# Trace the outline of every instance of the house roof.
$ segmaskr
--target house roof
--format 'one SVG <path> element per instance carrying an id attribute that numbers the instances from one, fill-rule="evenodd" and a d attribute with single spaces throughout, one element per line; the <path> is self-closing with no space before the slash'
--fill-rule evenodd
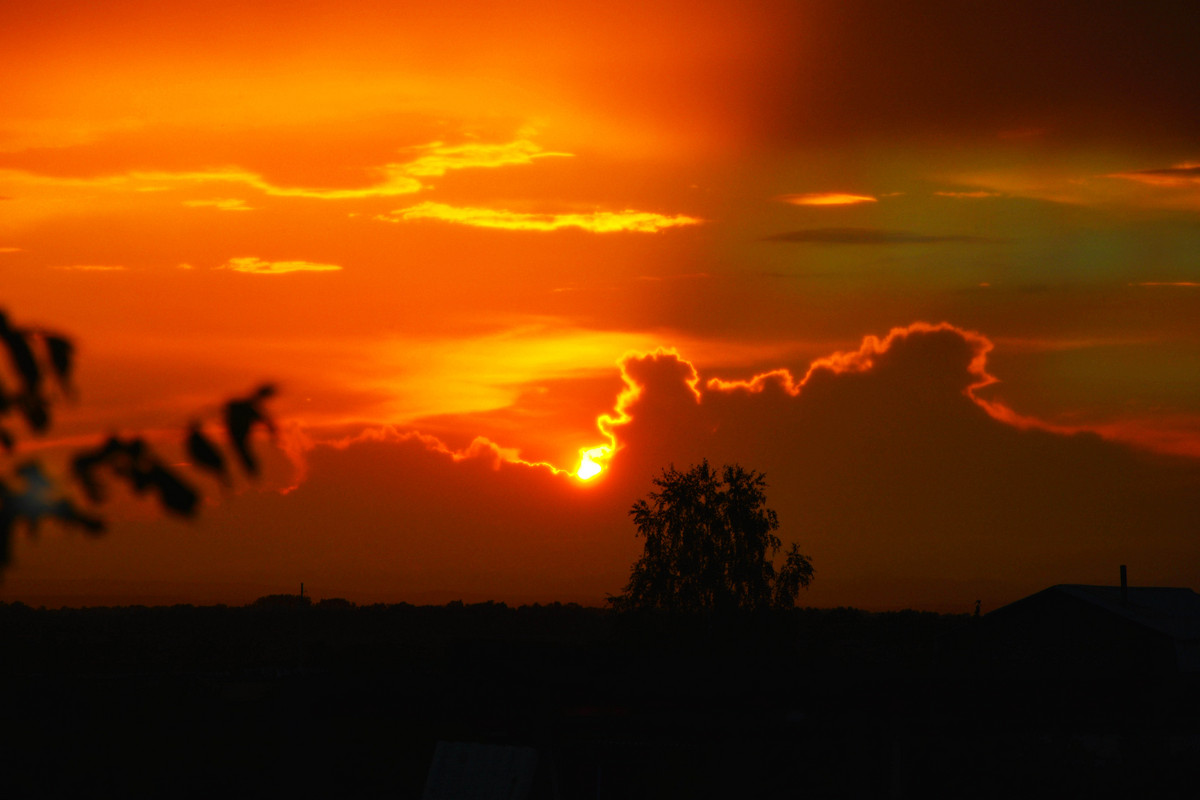
<path id="1" fill-rule="evenodd" d="M 1127 592 L 1127 603 L 1122 603 L 1120 587 L 1070 584 L 1060 584 L 1049 588 L 1038 594 L 1053 592 L 1072 597 L 1179 640 L 1200 640 L 1200 594 L 1186 588 L 1150 587 L 1128 587 Z"/>

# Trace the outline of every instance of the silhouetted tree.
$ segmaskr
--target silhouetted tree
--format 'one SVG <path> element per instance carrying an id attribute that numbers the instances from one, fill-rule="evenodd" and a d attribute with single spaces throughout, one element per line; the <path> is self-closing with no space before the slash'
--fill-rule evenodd
<path id="1" fill-rule="evenodd" d="M 734 465 L 715 470 L 705 461 L 683 473 L 671 467 L 653 481 L 659 490 L 636 502 L 631 510 L 638 536 L 645 538 L 644 552 L 633 567 L 623 594 L 608 599 L 617 608 L 692 612 L 793 608 L 800 589 L 808 586 L 813 578 L 813 564 L 793 543 L 784 555 L 782 565 L 776 570 L 775 559 L 782 542 L 773 532 L 779 528 L 777 514 L 766 506 L 765 475 Z"/>

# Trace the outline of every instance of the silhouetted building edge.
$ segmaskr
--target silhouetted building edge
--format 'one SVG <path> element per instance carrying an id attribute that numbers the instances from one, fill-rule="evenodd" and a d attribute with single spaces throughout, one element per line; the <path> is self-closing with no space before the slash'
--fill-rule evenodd
<path id="1" fill-rule="evenodd" d="M 982 653 L 1014 667 L 1064 668 L 1095 673 L 1107 672 L 1149 674 L 1200 674 L 1200 595 L 1187 588 L 1103 586 L 1060 583 L 986 614 L 978 623 L 974 641 Z"/>

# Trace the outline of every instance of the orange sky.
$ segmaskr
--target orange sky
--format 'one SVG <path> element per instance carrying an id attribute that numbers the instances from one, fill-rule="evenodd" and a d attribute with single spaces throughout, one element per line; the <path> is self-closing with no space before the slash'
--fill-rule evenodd
<path id="1" fill-rule="evenodd" d="M 1200 91 L 1189 14 L 1166 2 L 1097 9 L 1093 4 L 825 2 L 421 5 L 315 0 L 298 4 L 57 2 L 0 11 L 0 44 L 10 68 L 0 73 L 0 303 L 16 322 L 69 332 L 79 347 L 79 399 L 64 404 L 47 443 L 22 434 L 24 447 L 51 454 L 114 430 L 150 432 L 171 453 L 179 428 L 266 379 L 281 385 L 272 407 L 283 431 L 265 479 L 226 491 L 200 480 L 209 499 L 199 521 L 182 524 L 128 499 L 108 508 L 113 530 L 97 540 L 54 529 L 17 537 L 0 598 L 30 602 L 242 602 L 304 583 L 318 595 L 373 601 L 478 599 L 599 602 L 622 588 L 638 546 L 626 513 L 661 468 L 709 458 L 765 471 L 784 535 L 812 556 L 818 576 L 803 603 L 971 610 L 1058 582 L 1108 582 L 1124 562 L 1137 582 L 1196 586 L 1200 431 Z M 587 484 L 574 477 L 583 450 L 605 468 Z M 746 389 L 731 383 L 780 370 Z"/>

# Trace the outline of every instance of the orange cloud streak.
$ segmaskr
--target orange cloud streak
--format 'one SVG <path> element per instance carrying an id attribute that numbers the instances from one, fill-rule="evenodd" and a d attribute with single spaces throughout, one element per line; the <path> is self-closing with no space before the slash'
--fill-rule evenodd
<path id="1" fill-rule="evenodd" d="M 330 441 L 318 442 L 343 450 L 361 442 L 400 442 L 415 441 L 420 443 L 426 450 L 449 457 L 453 462 L 474 461 L 486 461 L 493 470 L 499 470 L 502 464 L 510 464 L 546 470 L 555 475 L 576 476 L 577 473 L 559 468 L 547 462 L 541 461 L 536 462 L 522 459 L 517 448 L 506 448 L 482 436 L 476 437 L 464 448 L 456 449 L 448 445 L 438 437 L 417 431 L 400 431 L 390 425 L 382 428 L 370 429 L 356 435 Z M 310 439 L 305 444 L 305 449 L 310 449 L 318 443 Z"/>
<path id="2" fill-rule="evenodd" d="M 999 193 L 980 190 L 975 191 L 934 191 L 935 196 L 959 199 L 980 199 L 1000 197 Z"/>
<path id="3" fill-rule="evenodd" d="M 812 206 L 853 205 L 878 202 L 877 198 L 873 196 L 844 193 L 803 193 L 799 194 L 784 194 L 775 199 L 795 205 Z"/>
<path id="4" fill-rule="evenodd" d="M 425 202 L 420 204 L 378 216 L 382 221 L 397 222 L 422 219 L 431 219 L 480 227 L 510 230 L 541 231 L 553 231 L 572 227 L 596 233 L 607 233 L 625 231 L 653 233 L 665 228 L 700 224 L 703 220 L 683 215 L 669 216 L 655 213 L 630 210 L 615 212 L 599 211 L 588 213 L 526 213 L 475 207 L 458 207 L 432 202 Z"/>
<path id="5" fill-rule="evenodd" d="M 191 200 L 183 201 L 183 205 L 188 207 L 211 208 L 221 211 L 248 211 L 254 209 L 247 205 L 244 200 L 236 198 L 230 198 L 228 199 L 211 199 Z"/>
<path id="6" fill-rule="evenodd" d="M 1200 163 L 1185 162 L 1168 168 L 1112 173 L 1105 177 L 1118 178 L 1155 186 L 1166 187 L 1186 186 L 1200 184 Z"/>
<path id="7" fill-rule="evenodd" d="M 1200 282 L 1186 281 L 1176 281 L 1172 282 L 1142 282 L 1130 284 L 1134 286 L 1151 287 L 1180 287 L 1191 288 L 1200 287 Z"/>
<path id="8" fill-rule="evenodd" d="M 387 163 L 373 170 L 382 178 L 369 186 L 339 189 L 283 186 L 272 183 L 257 173 L 235 166 L 189 171 L 136 171 L 93 178 L 64 178 L 33 175 L 22 170 L 2 170 L 0 174 L 18 182 L 60 186 L 75 186 L 144 192 L 161 190 L 179 185 L 220 183 L 245 185 L 270 196 L 330 200 L 347 200 L 396 196 L 416 193 L 427 187 L 424 179 L 443 176 L 449 171 L 473 168 L 492 168 L 527 165 L 540 158 L 553 157 L 570 157 L 569 153 L 544 151 L 538 144 L 525 139 L 500 144 L 474 143 L 451 145 L 435 142 L 410 149 L 413 156 L 409 161 Z M 186 203 L 192 205 L 213 205 L 224 210 L 232 210 L 224 204 L 238 201 L 197 200 Z"/>
<path id="9" fill-rule="evenodd" d="M 333 264 L 316 263 L 304 261 L 279 261 L 273 262 L 254 257 L 234 257 L 219 268 L 250 274 L 269 275 L 274 275 L 298 272 L 317 272 L 340 271 L 343 267 Z"/>

